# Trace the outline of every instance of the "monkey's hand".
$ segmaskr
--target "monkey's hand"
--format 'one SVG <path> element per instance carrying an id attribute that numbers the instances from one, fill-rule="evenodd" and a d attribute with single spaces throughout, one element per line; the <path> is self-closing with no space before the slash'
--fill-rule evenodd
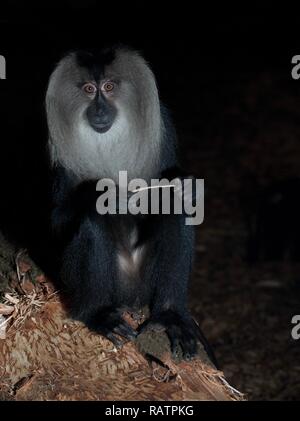
<path id="1" fill-rule="evenodd" d="M 98 313 L 89 319 L 86 323 L 89 328 L 94 331 L 104 336 L 112 342 L 118 348 L 122 346 L 124 342 L 117 337 L 116 335 L 120 336 L 128 340 L 133 340 L 137 336 L 137 332 L 123 319 L 122 314 L 119 310 L 113 309 L 108 309 L 97 312 Z"/>
<path id="2" fill-rule="evenodd" d="M 104 190 L 96 190 L 96 186 L 97 182 L 94 180 L 87 180 L 89 181 L 82 182 L 75 192 L 76 194 L 76 202 L 77 208 L 84 211 L 94 209 L 98 198 L 104 194 L 107 199 L 110 197 L 112 200 L 112 208 L 108 209 L 108 213 L 115 214 L 123 213 L 127 213 L 128 203 L 129 200 L 134 193 L 126 190 L 128 189 L 121 188 L 113 183 Z"/>
<path id="3" fill-rule="evenodd" d="M 174 186 L 172 191 L 175 199 L 176 196 L 180 198 L 185 205 L 185 209 L 188 209 L 192 206 L 196 206 L 202 198 L 203 191 L 200 187 L 200 180 L 198 180 L 192 175 L 184 171 L 178 167 L 173 167 L 166 170 L 161 174 L 162 178 L 169 180 Z"/>
<path id="4" fill-rule="evenodd" d="M 180 353 L 180 347 L 184 359 L 189 360 L 197 354 L 198 342 L 202 343 L 206 351 L 215 364 L 215 359 L 207 341 L 200 329 L 192 317 L 188 314 L 182 315 L 171 310 L 167 310 L 150 317 L 140 328 L 140 332 L 148 330 L 161 331 L 165 331 L 170 341 L 172 355 L 176 358 Z"/>

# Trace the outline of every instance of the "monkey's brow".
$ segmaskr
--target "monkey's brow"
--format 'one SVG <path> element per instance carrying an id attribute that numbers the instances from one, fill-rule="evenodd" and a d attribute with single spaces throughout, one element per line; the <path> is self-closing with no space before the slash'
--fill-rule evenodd
<path id="1" fill-rule="evenodd" d="M 110 81 L 117 84 L 120 84 L 121 80 L 121 79 L 111 75 L 112 76 L 108 75 L 102 78 L 104 79 L 101 80 L 106 81 Z"/>

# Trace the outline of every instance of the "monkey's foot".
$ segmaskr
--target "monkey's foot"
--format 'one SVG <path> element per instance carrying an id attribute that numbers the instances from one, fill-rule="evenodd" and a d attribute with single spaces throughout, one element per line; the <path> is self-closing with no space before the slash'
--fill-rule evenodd
<path id="1" fill-rule="evenodd" d="M 101 334 L 111 341 L 117 348 L 121 347 L 125 342 L 121 340 L 115 335 L 118 335 L 128 340 L 133 340 L 137 336 L 137 332 L 122 318 L 122 313 L 118 310 L 114 310 L 111 309 L 100 311 L 95 315 L 88 320 L 86 324 L 89 328 L 98 333 Z"/>
<path id="2" fill-rule="evenodd" d="M 141 324 L 140 332 L 148 330 L 161 331 L 165 331 L 170 341 L 171 349 L 174 358 L 178 358 L 179 354 L 182 354 L 182 356 L 185 360 L 189 360 L 196 356 L 199 342 L 203 345 L 206 351 L 215 365 L 216 365 L 216 360 L 212 351 L 205 337 L 196 323 L 190 315 L 182 315 L 172 311 L 168 310 L 155 315 L 154 315 L 142 325 Z"/>

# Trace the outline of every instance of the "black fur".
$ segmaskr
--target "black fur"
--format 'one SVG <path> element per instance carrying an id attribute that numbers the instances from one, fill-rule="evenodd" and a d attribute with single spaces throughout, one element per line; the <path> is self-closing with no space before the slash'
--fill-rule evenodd
<path id="1" fill-rule="evenodd" d="M 197 340 L 202 341 L 209 352 L 208 344 L 187 309 L 187 298 L 188 284 L 192 267 L 194 244 L 194 227 L 185 225 L 185 215 L 99 215 L 96 211 L 96 200 L 100 193 L 95 191 L 97 180 L 90 180 L 75 186 L 72 175 L 63 168 L 56 166 L 53 171 L 53 196 L 52 229 L 60 263 L 59 268 L 61 287 L 67 298 L 72 316 L 86 323 L 89 328 L 106 336 L 119 346 L 120 340 L 117 335 L 130 339 L 138 334 L 122 319 L 122 313 L 125 308 L 135 311 L 147 305 L 150 310 L 150 319 L 140 328 L 143 330 L 160 326 L 164 327 L 170 339 L 173 352 L 177 351 L 180 344 L 186 359 L 193 357 L 197 351 Z M 138 233 L 137 244 L 147 246 L 146 256 L 140 272 L 127 282 L 119 277 L 117 265 L 117 254 L 120 249 L 127 249 L 127 230 L 131 227 L 137 228 Z M 163 145 L 160 176 L 166 178 L 169 170 L 170 180 L 181 175 L 176 169 L 176 137 L 174 128 L 166 110 L 162 107 L 162 113 L 167 129 Z"/>
<path id="2" fill-rule="evenodd" d="M 115 48 L 106 48 L 101 50 L 97 49 L 98 50 L 90 49 L 92 50 L 79 51 L 76 53 L 76 57 L 78 65 L 87 69 L 97 83 L 104 75 L 105 67 L 113 61 L 115 57 Z"/>

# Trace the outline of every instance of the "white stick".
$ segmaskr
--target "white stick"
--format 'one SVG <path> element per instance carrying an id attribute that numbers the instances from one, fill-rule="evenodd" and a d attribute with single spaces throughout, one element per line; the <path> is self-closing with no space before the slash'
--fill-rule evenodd
<path id="1" fill-rule="evenodd" d="M 134 193 L 150 189 L 161 188 L 174 188 L 177 186 L 173 185 L 161 185 L 163 186 L 157 185 L 159 186 L 154 186 L 142 187 L 138 189 L 135 189 L 131 192 Z"/>

